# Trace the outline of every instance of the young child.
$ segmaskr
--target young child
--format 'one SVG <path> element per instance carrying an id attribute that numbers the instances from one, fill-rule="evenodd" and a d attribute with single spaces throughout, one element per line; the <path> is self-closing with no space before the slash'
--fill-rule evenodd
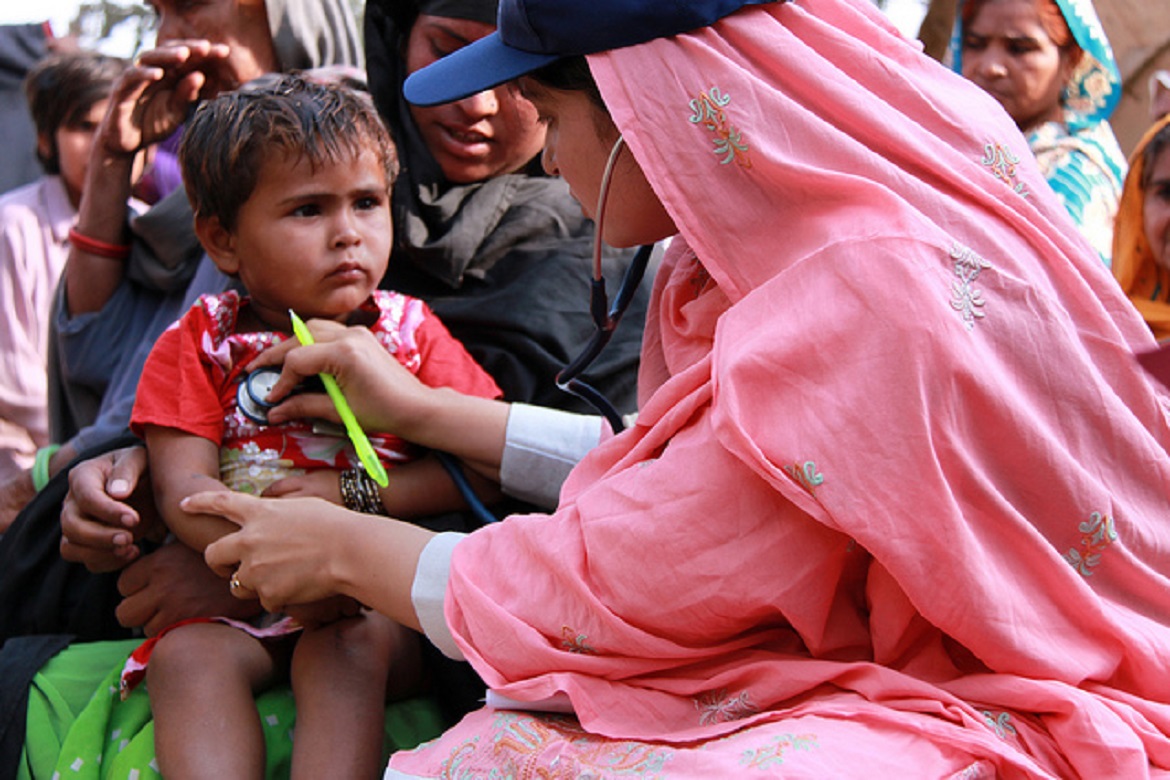
<path id="1" fill-rule="evenodd" d="M 260 351 L 291 336 L 290 309 L 302 317 L 367 324 L 383 346 L 425 383 L 489 397 L 500 395 L 496 385 L 418 299 L 376 289 L 385 271 L 393 238 L 388 197 L 396 167 L 395 148 L 372 106 L 359 92 L 284 75 L 219 97 L 196 110 L 178 152 L 200 242 L 220 269 L 238 278 L 248 293 L 206 296 L 160 337 L 146 363 L 131 424 L 146 440 L 156 499 L 170 530 L 197 551 L 232 529 L 220 517 L 186 515 L 179 506 L 184 497 L 207 489 L 265 491 L 270 495 L 316 495 L 359 511 L 405 516 L 461 507 L 456 489 L 442 469 L 393 437 L 371 435 L 373 446 L 396 480 L 383 490 L 362 469 L 348 439 L 333 426 L 323 431 L 307 420 L 267 426 L 265 410 L 272 369 L 246 370 Z M 419 679 L 419 639 L 413 632 L 350 601 L 333 601 L 290 609 L 292 620 L 258 621 L 260 628 L 219 619 L 176 625 L 127 665 L 131 673 L 149 658 L 146 676 L 154 716 L 157 759 L 163 776 L 261 777 L 265 765 L 264 742 L 252 695 L 290 672 L 298 713 L 292 761 L 294 777 L 380 777 L 383 709 L 387 696 L 408 694 Z"/>
<path id="2" fill-rule="evenodd" d="M 25 471 L 33 484 L 44 482 L 31 472 L 36 452 L 47 467 L 49 444 L 46 371 L 48 322 L 54 292 L 70 248 L 69 233 L 76 220 L 94 134 L 104 114 L 111 88 L 126 66 L 125 60 L 82 50 L 45 57 L 30 71 L 24 82 L 24 91 L 36 129 L 37 156 L 45 175 L 0 197 L 0 399 L 0 483 Z M 8 525 L 0 518 L 0 534 Z"/>

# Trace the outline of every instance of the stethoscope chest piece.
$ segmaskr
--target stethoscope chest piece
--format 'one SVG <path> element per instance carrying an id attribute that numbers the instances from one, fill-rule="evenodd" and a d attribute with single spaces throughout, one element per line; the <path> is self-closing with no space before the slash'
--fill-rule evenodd
<path id="1" fill-rule="evenodd" d="M 239 383 L 237 391 L 237 402 L 240 412 L 248 419 L 260 425 L 268 425 L 268 410 L 277 405 L 267 401 L 270 392 L 277 382 L 281 374 L 281 370 L 276 367 L 262 367 L 251 372 Z"/>

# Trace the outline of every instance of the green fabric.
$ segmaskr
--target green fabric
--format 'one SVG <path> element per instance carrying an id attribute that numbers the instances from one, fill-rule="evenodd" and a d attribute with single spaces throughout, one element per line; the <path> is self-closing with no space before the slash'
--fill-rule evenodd
<path id="1" fill-rule="evenodd" d="M 118 695 L 118 680 L 124 659 L 140 642 L 134 641 L 87 643 L 69 647 L 48 662 L 35 677 L 30 691 L 25 752 L 16 780 L 99 780 L 108 778 L 148 780 L 161 777 L 154 765 L 153 731 L 149 702 L 144 686 L 140 686 L 123 702 Z M 267 778 L 288 778 L 295 713 L 291 691 L 285 686 L 266 692 L 256 699 L 264 728 L 268 759 Z M 439 734 L 445 727 L 436 705 L 428 699 L 415 699 L 387 706 L 385 752 L 412 747 Z"/>

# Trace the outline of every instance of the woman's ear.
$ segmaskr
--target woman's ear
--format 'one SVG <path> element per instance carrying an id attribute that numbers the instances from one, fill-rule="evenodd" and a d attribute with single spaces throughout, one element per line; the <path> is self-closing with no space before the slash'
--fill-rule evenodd
<path id="1" fill-rule="evenodd" d="M 196 216 L 195 221 L 195 232 L 203 248 L 222 272 L 230 276 L 238 276 L 239 264 L 235 234 L 226 228 L 217 217 L 208 217 Z"/>

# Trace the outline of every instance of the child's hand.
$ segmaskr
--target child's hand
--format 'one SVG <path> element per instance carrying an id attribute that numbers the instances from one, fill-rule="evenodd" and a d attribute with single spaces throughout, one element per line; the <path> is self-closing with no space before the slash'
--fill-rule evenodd
<path id="1" fill-rule="evenodd" d="M 273 483 L 263 493 L 263 497 L 318 497 L 340 506 L 344 506 L 340 490 L 340 471 L 323 468 L 303 475 L 288 477 Z"/>
<path id="2" fill-rule="evenodd" d="M 307 628 L 311 628 L 328 623 L 358 615 L 362 608 L 359 602 L 348 596 L 339 595 L 309 604 L 293 605 L 285 608 L 285 613 Z"/>

